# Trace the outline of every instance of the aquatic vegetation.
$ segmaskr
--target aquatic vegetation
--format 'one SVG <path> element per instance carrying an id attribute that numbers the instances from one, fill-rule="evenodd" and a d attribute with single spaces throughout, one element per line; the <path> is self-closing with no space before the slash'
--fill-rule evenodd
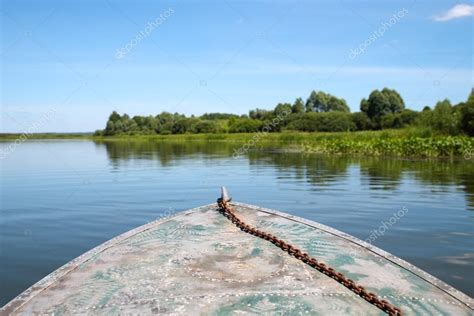
<path id="1" fill-rule="evenodd" d="M 469 160 L 474 150 L 474 139 L 462 136 L 440 136 L 427 138 L 417 137 L 409 137 L 405 138 L 391 137 L 382 137 L 367 139 L 361 139 L 331 138 L 314 141 L 306 141 L 301 144 L 301 151 L 308 152 L 338 154 L 353 154 L 377 156 L 417 157 L 421 158 L 442 157 L 457 157 L 461 156 Z"/>

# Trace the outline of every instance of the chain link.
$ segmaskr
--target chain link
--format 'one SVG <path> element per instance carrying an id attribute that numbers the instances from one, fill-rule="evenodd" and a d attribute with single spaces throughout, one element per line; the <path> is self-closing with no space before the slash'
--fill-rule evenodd
<path id="1" fill-rule="evenodd" d="M 338 282 L 373 305 L 390 315 L 397 316 L 402 316 L 402 311 L 385 300 L 381 299 L 375 294 L 369 291 L 362 286 L 349 279 L 341 273 L 314 258 L 310 257 L 308 253 L 304 252 L 292 245 L 287 243 L 273 235 L 257 229 L 247 224 L 237 216 L 235 212 L 231 207 L 229 203 L 220 198 L 217 201 L 221 213 L 230 220 L 235 225 L 243 231 L 268 241 L 298 259 Z"/>

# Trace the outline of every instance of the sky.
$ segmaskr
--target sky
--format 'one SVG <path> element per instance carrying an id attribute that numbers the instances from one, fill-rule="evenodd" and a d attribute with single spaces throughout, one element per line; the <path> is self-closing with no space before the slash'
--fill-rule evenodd
<path id="1" fill-rule="evenodd" d="M 104 128 L 108 116 L 113 110 L 131 115 L 155 115 L 163 111 L 200 115 L 206 112 L 226 112 L 244 114 L 255 108 L 273 109 L 279 102 L 293 102 L 298 97 L 306 99 L 312 90 L 321 90 L 345 99 L 353 112 L 358 111 L 361 99 L 368 96 L 372 90 L 387 87 L 398 90 L 408 108 L 419 110 L 446 98 L 456 103 L 466 100 L 474 84 L 473 73 L 473 1 L 338 1 L 230 1 L 134 1 L 112 0 L 49 1 L 25 0 L 11 1 L 1 0 L 1 109 L 0 132 L 88 132 Z"/>

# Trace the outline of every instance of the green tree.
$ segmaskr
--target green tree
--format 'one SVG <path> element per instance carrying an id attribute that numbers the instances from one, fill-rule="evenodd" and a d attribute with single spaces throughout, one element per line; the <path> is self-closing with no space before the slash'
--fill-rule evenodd
<path id="1" fill-rule="evenodd" d="M 460 129 L 460 115 L 459 111 L 455 111 L 448 99 L 438 102 L 435 107 L 431 114 L 431 120 L 429 123 L 434 129 L 444 134 L 458 134 Z"/>
<path id="2" fill-rule="evenodd" d="M 300 131 L 309 132 L 314 132 L 318 130 L 318 126 L 317 117 L 318 113 L 310 112 L 306 113 L 303 113 L 294 115 L 290 119 L 290 121 L 286 128 L 288 130 Z"/>
<path id="3" fill-rule="evenodd" d="M 109 121 L 115 122 L 121 119 L 120 115 L 115 111 L 113 111 L 109 117 Z"/>
<path id="4" fill-rule="evenodd" d="M 105 134 L 105 135 L 110 136 L 110 135 L 114 135 L 115 131 L 115 126 L 113 121 L 109 120 L 106 125 Z"/>
<path id="5" fill-rule="evenodd" d="M 124 126 L 122 122 L 120 121 L 122 120 L 119 120 L 114 123 L 114 133 L 117 134 L 124 132 Z"/>
<path id="6" fill-rule="evenodd" d="M 347 113 L 351 111 L 350 110 L 345 100 L 344 99 L 340 99 L 336 97 L 332 96 L 330 96 L 327 107 L 328 107 L 328 111 L 347 112 Z"/>
<path id="7" fill-rule="evenodd" d="M 173 133 L 172 132 L 174 123 L 175 123 L 175 119 L 174 115 L 168 112 L 163 112 L 156 116 L 155 117 L 155 118 L 157 122 L 157 132 L 164 135 Z"/>
<path id="8" fill-rule="evenodd" d="M 141 116 L 135 116 L 131 119 L 138 125 L 138 127 L 142 128 L 144 125 L 144 118 Z"/>
<path id="9" fill-rule="evenodd" d="M 222 113 L 204 113 L 200 118 L 200 119 L 205 120 L 216 120 L 229 119 L 233 117 L 237 118 L 238 116 L 234 114 Z"/>
<path id="10" fill-rule="evenodd" d="M 309 113 L 299 114 L 292 117 L 286 129 L 291 130 L 310 132 L 320 131 L 323 132 L 331 132 L 346 131 L 355 130 L 356 126 L 352 119 L 352 114 L 335 111 L 336 112 L 320 113 L 311 112 Z"/>
<path id="11" fill-rule="evenodd" d="M 470 136 L 474 136 L 474 90 L 470 95 L 467 101 L 462 107 L 460 113 L 461 111 L 461 130 Z"/>
<path id="12" fill-rule="evenodd" d="M 399 113 L 389 113 L 382 117 L 381 116 L 380 125 L 381 129 L 396 128 L 402 128 L 414 123 L 418 117 L 418 112 L 413 111 L 408 109 L 405 109 Z"/>
<path id="13" fill-rule="evenodd" d="M 144 122 L 145 129 L 151 133 L 157 133 L 158 129 L 158 120 L 154 117 L 151 115 L 144 118 Z"/>
<path id="14" fill-rule="evenodd" d="M 403 100 L 401 96 L 397 91 L 392 89 L 385 88 L 382 90 L 382 94 L 386 96 L 388 99 L 390 105 L 390 109 L 392 113 L 397 113 L 402 111 L 405 107 L 404 101 Z"/>
<path id="15" fill-rule="evenodd" d="M 333 132 L 352 131 L 356 129 L 354 122 L 352 121 L 352 117 L 350 113 L 346 113 L 339 111 L 333 111 L 335 112 L 324 113 L 320 113 L 318 119 L 318 130 L 324 132 Z"/>
<path id="16" fill-rule="evenodd" d="M 281 115 L 285 116 L 292 112 L 292 105 L 288 103 L 279 103 L 275 108 L 273 112 L 274 116 L 281 116 Z"/>
<path id="17" fill-rule="evenodd" d="M 166 124 L 171 124 L 171 132 L 174 134 L 184 134 L 188 132 L 192 132 L 192 125 L 199 121 L 199 119 L 195 118 L 178 117 L 173 121 L 172 122 L 174 123 L 169 122 Z"/>
<path id="18" fill-rule="evenodd" d="M 360 103 L 360 108 L 361 112 L 365 113 L 366 114 L 368 113 L 369 105 L 369 103 L 367 99 L 365 98 L 363 98 Z"/>
<path id="19" fill-rule="evenodd" d="M 206 120 L 201 120 L 199 121 L 193 125 L 193 131 L 196 133 L 216 133 L 218 130 L 218 124 L 216 121 Z"/>
<path id="20" fill-rule="evenodd" d="M 122 130 L 124 134 L 125 133 L 128 133 L 132 124 L 132 120 L 130 118 L 128 114 L 123 114 L 120 120 L 123 126 Z"/>
<path id="21" fill-rule="evenodd" d="M 264 121 L 262 120 L 270 119 L 272 116 L 273 112 L 268 110 L 260 109 L 257 108 L 257 109 L 249 111 L 249 116 L 251 119 L 260 120 Z"/>
<path id="22" fill-rule="evenodd" d="M 304 102 L 302 98 L 297 98 L 292 106 L 292 113 L 298 114 L 299 113 L 303 113 L 305 110 L 305 106 Z"/>
<path id="23" fill-rule="evenodd" d="M 169 123 L 174 121 L 174 115 L 168 112 L 163 112 L 161 113 L 155 117 L 159 122 L 160 124 L 164 124 Z"/>
<path id="24" fill-rule="evenodd" d="M 244 133 L 255 132 L 260 131 L 263 125 L 263 122 L 259 120 L 255 120 L 247 118 L 240 118 L 235 121 L 229 128 L 229 132 L 234 133 Z"/>
<path id="25" fill-rule="evenodd" d="M 341 98 L 338 98 L 330 94 L 321 91 L 315 92 L 317 91 L 312 91 L 306 102 L 306 112 L 329 112 L 334 111 L 351 112 L 345 100 Z"/>
<path id="26" fill-rule="evenodd" d="M 405 107 L 404 102 L 399 93 L 395 90 L 385 88 L 381 91 L 377 90 L 372 91 L 368 99 L 362 99 L 361 101 L 360 108 L 362 112 L 366 113 L 371 120 L 376 123 L 377 127 L 381 127 L 381 119 L 382 117 L 391 113 L 397 113 L 402 111 Z"/>
<path id="27" fill-rule="evenodd" d="M 368 130 L 372 129 L 372 123 L 369 118 L 365 112 L 357 112 L 352 114 L 352 120 L 354 123 L 356 127 L 356 130 Z"/>
<path id="28" fill-rule="evenodd" d="M 414 124 L 417 120 L 420 114 L 419 112 L 408 109 L 404 109 L 398 114 L 397 115 L 400 119 L 401 125 L 397 127 L 405 127 Z"/>

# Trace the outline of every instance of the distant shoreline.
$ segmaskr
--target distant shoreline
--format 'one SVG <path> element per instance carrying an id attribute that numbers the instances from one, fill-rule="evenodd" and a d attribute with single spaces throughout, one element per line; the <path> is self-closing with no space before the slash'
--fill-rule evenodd
<path id="1" fill-rule="evenodd" d="M 18 139 L 23 136 L 24 137 L 26 136 L 27 139 L 63 139 L 86 138 L 92 138 L 93 134 L 92 132 L 90 133 L 34 133 L 30 134 L 22 133 L 0 133 L 0 140 L 14 140 Z"/>

